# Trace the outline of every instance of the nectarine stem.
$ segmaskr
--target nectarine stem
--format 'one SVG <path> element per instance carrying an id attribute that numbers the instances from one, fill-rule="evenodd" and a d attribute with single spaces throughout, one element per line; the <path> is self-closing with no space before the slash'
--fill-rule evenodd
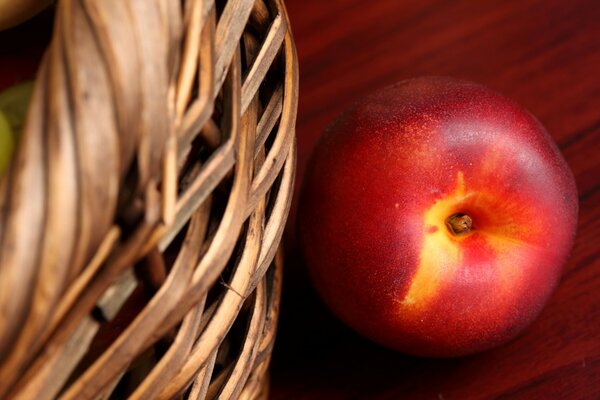
<path id="1" fill-rule="evenodd" d="M 455 235 L 463 235 L 471 231 L 473 222 L 471 217 L 469 215 L 461 213 L 457 213 L 452 215 L 446 220 L 446 224 L 451 233 Z"/>

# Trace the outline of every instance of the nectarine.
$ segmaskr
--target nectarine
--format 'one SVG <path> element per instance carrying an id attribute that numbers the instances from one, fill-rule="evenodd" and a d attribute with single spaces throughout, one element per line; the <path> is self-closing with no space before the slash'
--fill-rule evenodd
<path id="1" fill-rule="evenodd" d="M 422 78 L 404 81 L 366 97 L 341 116 L 324 134 L 310 159 L 303 186 L 299 212 L 299 238 L 303 256 L 318 292 L 337 316 L 366 337 L 404 352 L 428 356 L 457 356 L 485 350 L 513 338 L 537 317 L 559 281 L 561 270 L 574 242 L 578 209 L 577 193 L 572 173 L 549 134 L 533 116 L 512 101 L 480 85 L 447 78 Z"/>

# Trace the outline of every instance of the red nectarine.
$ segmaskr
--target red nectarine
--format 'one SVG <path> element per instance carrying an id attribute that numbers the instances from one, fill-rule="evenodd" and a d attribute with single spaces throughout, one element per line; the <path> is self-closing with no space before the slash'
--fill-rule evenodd
<path id="1" fill-rule="evenodd" d="M 334 313 L 360 333 L 387 346 L 409 353 L 430 356 L 457 356 L 489 349 L 514 337 L 535 319 L 555 288 L 575 236 L 578 208 L 577 193 L 572 173 L 546 130 L 533 116 L 512 101 L 480 85 L 446 78 L 422 78 L 404 81 L 368 96 L 342 115 L 325 133 L 311 156 L 302 191 L 299 213 L 299 239 L 303 255 L 315 286 Z"/>

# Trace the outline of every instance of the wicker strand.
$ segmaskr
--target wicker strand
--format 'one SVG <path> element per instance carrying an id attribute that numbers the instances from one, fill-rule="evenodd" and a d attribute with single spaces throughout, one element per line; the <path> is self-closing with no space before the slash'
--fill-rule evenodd
<path id="1" fill-rule="evenodd" d="M 281 257 L 273 264 L 290 206 L 295 166 L 294 136 L 298 91 L 298 66 L 288 20 L 282 0 L 131 0 L 59 0 L 52 42 L 42 63 L 22 138 L 7 174 L 0 181 L 0 398 L 73 399 L 109 398 L 114 390 L 136 398 L 169 398 L 178 394 L 200 399 L 218 395 L 226 398 L 262 396 L 274 336 L 281 280 Z M 115 337 L 104 344 L 103 336 L 113 321 L 123 321 Z M 241 348 L 232 350 L 226 335 L 240 335 Z M 230 331 L 238 319 L 249 321 L 245 332 Z"/>

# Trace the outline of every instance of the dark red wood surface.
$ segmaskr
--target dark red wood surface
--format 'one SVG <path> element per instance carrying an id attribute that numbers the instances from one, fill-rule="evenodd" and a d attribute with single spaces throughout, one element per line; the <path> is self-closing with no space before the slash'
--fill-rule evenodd
<path id="1" fill-rule="evenodd" d="M 478 1 L 408 0 L 344 1 L 286 0 L 300 59 L 300 103 L 297 129 L 299 144 L 299 184 L 307 157 L 315 141 L 329 121 L 354 101 L 374 89 L 399 80 L 420 75 L 449 75 L 483 83 L 518 101 L 539 118 L 558 143 L 575 174 L 580 195 L 580 217 L 577 241 L 559 287 L 541 316 L 521 337 L 497 349 L 465 358 L 436 360 L 412 357 L 388 350 L 360 337 L 337 321 L 325 308 L 310 286 L 295 247 L 293 230 L 296 215 L 292 212 L 286 240 L 288 253 L 281 321 L 272 369 L 271 399 L 474 399 L 495 398 L 518 399 L 600 399 L 600 3 L 596 0 L 569 1 L 561 0 Z"/>

